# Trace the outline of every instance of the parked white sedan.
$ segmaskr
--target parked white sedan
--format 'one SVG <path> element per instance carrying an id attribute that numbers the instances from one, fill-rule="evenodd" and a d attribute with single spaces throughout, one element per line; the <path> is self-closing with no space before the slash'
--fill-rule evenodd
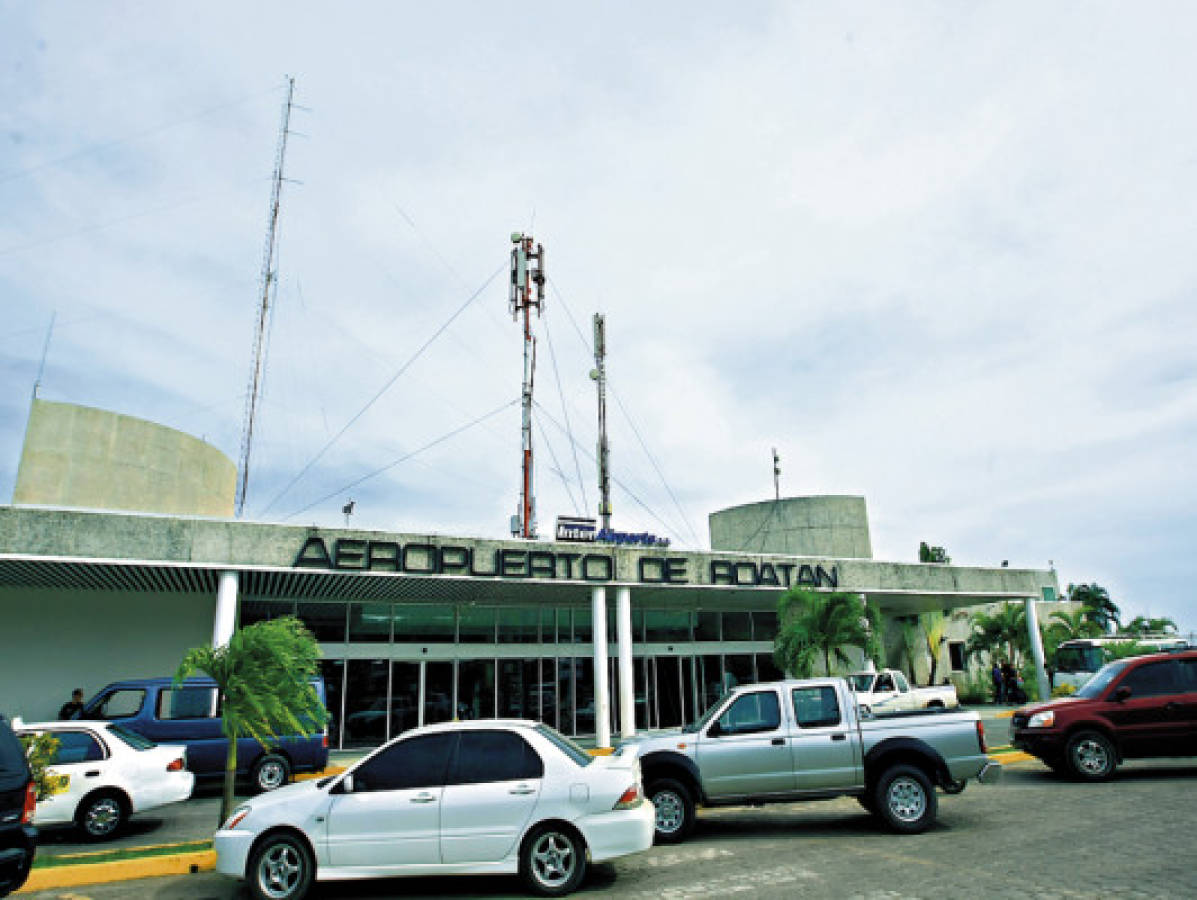
<path id="1" fill-rule="evenodd" d="M 215 835 L 218 872 L 246 879 L 253 896 L 267 900 L 297 900 L 305 895 L 313 881 L 418 875 L 519 873 L 530 891 L 541 896 L 567 895 L 582 882 L 587 864 L 649 849 L 653 841 L 654 809 L 643 797 L 639 760 L 613 756 L 593 757 L 549 727 L 523 719 L 443 723 L 409 731 L 360 761 L 344 774 L 281 788 L 238 807 Z"/>
<path id="2" fill-rule="evenodd" d="M 58 748 L 47 769 L 51 776 L 52 794 L 37 802 L 34 821 L 39 826 L 74 823 L 88 840 L 102 840 L 115 836 L 132 814 L 190 798 L 194 784 L 194 775 L 185 767 L 185 747 L 158 745 L 116 723 L 72 720 L 60 722 L 21 723 L 16 730 L 19 736 L 48 732 L 59 740 Z"/>

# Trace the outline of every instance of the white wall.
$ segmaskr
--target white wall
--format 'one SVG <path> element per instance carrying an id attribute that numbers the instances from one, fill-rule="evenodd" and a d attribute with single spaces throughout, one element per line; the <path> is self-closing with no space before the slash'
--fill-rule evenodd
<path id="1" fill-rule="evenodd" d="M 172 675 L 187 648 L 211 643 L 216 598 L 192 594 L 156 594 L 152 593 L 0 588 L 0 711 L 9 717 L 18 715 L 27 721 L 53 719 L 74 688 L 82 688 L 86 700 L 107 683 L 125 678 Z"/>

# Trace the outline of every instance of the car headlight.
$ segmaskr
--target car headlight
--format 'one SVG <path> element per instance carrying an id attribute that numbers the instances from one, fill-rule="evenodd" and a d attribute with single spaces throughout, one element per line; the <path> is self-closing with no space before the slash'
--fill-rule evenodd
<path id="1" fill-rule="evenodd" d="M 1032 728 L 1046 728 L 1054 726 L 1054 711 L 1043 711 L 1032 715 L 1028 721 L 1027 727 Z"/>
<path id="2" fill-rule="evenodd" d="M 231 830 L 236 828 L 246 817 L 250 812 L 252 808 L 248 805 L 244 805 L 235 809 L 223 826 L 223 830 Z"/>

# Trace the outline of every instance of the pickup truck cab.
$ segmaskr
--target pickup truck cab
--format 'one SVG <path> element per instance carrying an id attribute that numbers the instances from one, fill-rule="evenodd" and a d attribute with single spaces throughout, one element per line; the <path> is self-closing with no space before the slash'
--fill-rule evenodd
<path id="1" fill-rule="evenodd" d="M 693 828 L 697 806 L 741 805 L 853 796 L 890 829 L 900 833 L 919 833 L 931 825 L 937 814 L 936 786 L 957 794 L 971 777 L 990 784 L 1000 777 L 1001 767 L 987 757 L 983 726 L 975 712 L 940 710 L 896 714 L 880 719 L 860 715 L 852 692 L 843 678 L 821 678 L 748 685 L 737 688 L 716 702 L 700 720 L 681 729 L 620 743 L 615 753 L 636 755 L 641 762 L 646 794 L 655 805 L 657 843 L 681 842 Z"/>
<path id="2" fill-rule="evenodd" d="M 177 688 L 169 677 L 128 680 L 109 684 L 94 695 L 75 718 L 115 722 L 153 742 L 185 745 L 187 767 L 198 779 L 223 777 L 229 741 L 223 735 L 218 692 L 214 681 L 204 677 L 189 678 Z M 252 738 L 239 738 L 237 749 L 237 775 L 248 778 L 256 791 L 269 791 L 285 785 L 294 773 L 323 771 L 328 762 L 328 743 L 326 729 L 315 728 L 310 736 L 282 736 L 265 747 Z M 325 702 L 324 681 L 316 678 L 313 685 L 321 702 Z"/>
<path id="3" fill-rule="evenodd" d="M 885 669 L 875 672 L 858 672 L 848 676 L 848 683 L 852 688 L 862 709 L 879 715 L 885 713 L 930 708 L 953 708 L 959 705 L 955 687 L 950 685 L 911 688 L 902 672 L 894 669 Z"/>

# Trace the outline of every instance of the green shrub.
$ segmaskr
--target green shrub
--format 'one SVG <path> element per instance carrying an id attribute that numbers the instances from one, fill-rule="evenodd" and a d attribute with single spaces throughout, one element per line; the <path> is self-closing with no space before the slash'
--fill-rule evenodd
<path id="1" fill-rule="evenodd" d="M 34 735 L 21 735 L 20 740 L 25 752 L 34 780 L 38 800 L 44 799 L 52 793 L 52 786 L 49 781 L 53 776 L 47 776 L 47 767 L 57 751 L 60 742 L 58 738 L 48 732 Z"/>
<path id="2" fill-rule="evenodd" d="M 964 676 L 957 690 L 959 701 L 965 705 L 974 705 L 992 702 L 993 698 L 993 690 L 991 676 L 986 672 L 974 672 Z"/>
<path id="3" fill-rule="evenodd" d="M 1073 695 L 1076 691 L 1076 686 L 1069 684 L 1061 684 L 1052 689 L 1052 698 L 1067 697 Z"/>

